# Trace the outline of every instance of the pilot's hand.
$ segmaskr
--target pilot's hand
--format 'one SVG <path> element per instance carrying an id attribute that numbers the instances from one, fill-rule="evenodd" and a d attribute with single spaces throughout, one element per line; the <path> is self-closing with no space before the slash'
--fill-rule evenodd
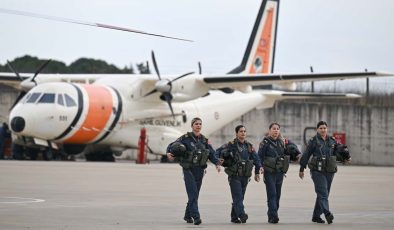
<path id="1" fill-rule="evenodd" d="M 304 177 L 304 172 L 299 172 L 299 176 L 302 180 Z"/>
<path id="2" fill-rule="evenodd" d="M 259 174 L 264 174 L 264 168 L 262 166 L 259 171 Z"/>
<path id="3" fill-rule="evenodd" d="M 174 155 L 171 153 L 166 153 L 167 157 L 170 161 L 173 161 L 174 159 Z"/>
<path id="4" fill-rule="evenodd" d="M 219 174 L 221 170 L 221 167 L 218 163 L 218 165 L 216 165 L 216 169 Z"/>
<path id="5" fill-rule="evenodd" d="M 224 159 L 223 158 L 219 158 L 219 164 L 222 165 L 223 165 L 224 161 Z"/>
<path id="6" fill-rule="evenodd" d="M 349 159 L 344 161 L 344 164 L 347 165 L 351 164 L 351 158 L 349 158 Z"/>
<path id="7" fill-rule="evenodd" d="M 255 174 L 254 180 L 257 182 L 261 181 L 260 180 L 260 174 Z"/>

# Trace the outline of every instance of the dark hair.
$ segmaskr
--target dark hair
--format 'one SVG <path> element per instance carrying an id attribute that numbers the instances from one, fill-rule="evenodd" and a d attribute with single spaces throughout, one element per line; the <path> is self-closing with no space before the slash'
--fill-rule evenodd
<path id="1" fill-rule="evenodd" d="M 328 126 L 326 122 L 324 121 L 320 121 L 317 123 L 317 127 L 315 128 L 319 128 L 319 126 L 323 125 Z"/>
<path id="2" fill-rule="evenodd" d="M 235 127 L 235 132 L 238 133 L 238 132 L 241 128 L 245 128 L 245 126 L 243 125 L 239 125 Z"/>
<path id="3" fill-rule="evenodd" d="M 269 129 L 270 129 L 275 125 L 277 125 L 280 129 L 280 124 L 276 122 L 274 122 L 269 125 Z"/>
<path id="4" fill-rule="evenodd" d="M 194 118 L 193 118 L 191 122 L 191 126 L 197 121 L 201 121 L 202 122 L 201 118 L 197 117 L 196 117 Z"/>

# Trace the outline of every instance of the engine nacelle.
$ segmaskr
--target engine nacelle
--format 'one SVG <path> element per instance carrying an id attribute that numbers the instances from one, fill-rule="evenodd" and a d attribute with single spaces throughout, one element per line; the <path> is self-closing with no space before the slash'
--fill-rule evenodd
<path id="1" fill-rule="evenodd" d="M 210 89 L 202 82 L 202 77 L 201 79 L 193 77 L 186 76 L 186 77 L 173 82 L 172 83 L 172 88 L 171 93 L 173 97 L 173 102 L 182 102 L 199 98 L 205 95 L 209 92 Z"/>

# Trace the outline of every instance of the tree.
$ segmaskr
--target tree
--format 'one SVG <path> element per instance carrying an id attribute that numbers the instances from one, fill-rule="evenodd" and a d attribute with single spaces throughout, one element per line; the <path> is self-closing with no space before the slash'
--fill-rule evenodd
<path id="1" fill-rule="evenodd" d="M 140 74 L 151 74 L 149 66 L 149 64 L 147 61 L 145 66 L 143 62 L 141 63 L 137 63 L 136 66 L 137 64 L 137 68 Z"/>
<path id="2" fill-rule="evenodd" d="M 125 73 L 134 74 L 134 70 L 131 63 L 129 67 L 126 66 L 122 69 L 117 68 L 114 64 L 109 64 L 103 60 L 99 60 L 88 58 L 80 58 L 68 66 L 64 63 L 59 61 L 53 60 L 40 72 L 43 73 L 112 73 L 116 74 Z M 10 63 L 16 68 L 14 69 L 20 73 L 32 73 L 36 72 L 41 65 L 48 60 L 43 60 L 33 56 L 25 55 L 26 56 L 16 58 Z M 5 64 L 0 66 L 0 72 L 9 72 L 11 71 L 7 65 Z"/>
<path id="3" fill-rule="evenodd" d="M 15 69 L 17 71 L 21 73 L 32 73 L 36 72 L 41 65 L 46 61 L 48 60 L 42 60 L 32 56 L 26 55 L 25 56 L 16 58 L 12 61 L 10 61 L 10 62 Z M 53 60 L 40 72 L 45 73 L 67 73 L 67 67 L 65 63 L 54 60 Z M 1 71 L 8 72 L 12 71 L 8 66 L 6 63 L 5 65 L 0 67 Z"/>

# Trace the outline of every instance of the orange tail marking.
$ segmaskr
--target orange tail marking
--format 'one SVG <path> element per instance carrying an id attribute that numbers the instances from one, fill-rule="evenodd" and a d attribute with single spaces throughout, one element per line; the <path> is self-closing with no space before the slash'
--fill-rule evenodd
<path id="1" fill-rule="evenodd" d="M 112 112 L 113 104 L 112 96 L 110 92 L 107 88 L 101 86 L 83 85 L 88 95 L 89 103 L 88 113 L 87 114 L 85 120 L 82 125 L 76 133 L 71 137 L 64 142 L 69 143 L 86 143 L 91 141 L 96 138 L 99 133 L 101 133 L 110 118 Z"/>
<path id="2" fill-rule="evenodd" d="M 256 52 L 256 53 L 253 59 L 253 62 L 249 71 L 249 73 L 268 73 L 269 69 L 270 59 L 271 41 L 273 18 L 274 9 L 272 8 L 268 10 L 267 18 L 262 31 Z"/>

